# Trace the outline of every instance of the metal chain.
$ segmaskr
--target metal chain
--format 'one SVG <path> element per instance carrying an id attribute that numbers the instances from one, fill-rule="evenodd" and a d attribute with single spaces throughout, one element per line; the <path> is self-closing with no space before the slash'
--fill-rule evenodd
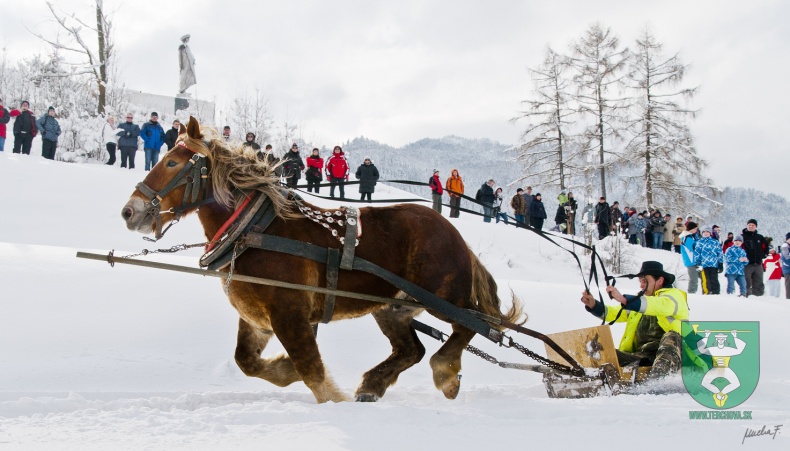
<path id="1" fill-rule="evenodd" d="M 123 256 L 123 258 L 132 258 L 140 256 L 145 256 L 149 254 L 162 253 L 173 253 L 193 248 L 200 247 L 204 247 L 210 244 L 216 243 L 216 241 L 212 241 L 210 242 L 199 243 L 191 244 L 183 244 L 175 245 L 169 248 L 165 249 L 158 249 L 152 250 L 144 249 L 139 253 Z"/>
<path id="2" fill-rule="evenodd" d="M 235 267 L 235 263 L 237 256 L 237 251 L 240 246 L 241 241 L 238 241 L 234 244 L 232 258 L 230 262 L 230 266 L 224 289 L 225 294 L 228 295 L 231 281 Z"/>
<path id="3" fill-rule="evenodd" d="M 508 346 L 516 349 L 531 358 L 557 371 L 577 376 L 584 376 L 584 369 L 575 369 L 570 367 L 547 359 L 531 351 L 525 347 L 519 344 L 508 337 L 509 342 Z"/>
<path id="4" fill-rule="evenodd" d="M 505 337 L 508 339 L 508 343 L 507 347 L 513 347 L 529 357 L 557 371 L 578 376 L 584 375 L 583 370 L 576 370 L 567 366 L 547 359 L 531 351 L 525 347 L 515 342 L 509 337 Z M 465 350 L 493 364 L 500 365 L 501 362 L 497 359 L 484 351 L 472 345 L 467 345 Z M 442 337 L 441 341 L 444 342 L 448 337 L 448 335 L 440 331 Z"/>
<path id="5" fill-rule="evenodd" d="M 497 359 L 478 348 L 471 345 L 468 345 L 465 350 L 491 363 L 498 365 L 500 363 Z"/>

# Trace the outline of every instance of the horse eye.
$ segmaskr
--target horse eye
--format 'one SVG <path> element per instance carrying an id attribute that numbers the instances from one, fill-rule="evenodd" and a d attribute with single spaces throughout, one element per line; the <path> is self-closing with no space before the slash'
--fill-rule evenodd
<path id="1" fill-rule="evenodd" d="M 173 167 L 177 165 L 178 163 L 174 160 L 168 160 L 167 165 L 167 167 Z"/>

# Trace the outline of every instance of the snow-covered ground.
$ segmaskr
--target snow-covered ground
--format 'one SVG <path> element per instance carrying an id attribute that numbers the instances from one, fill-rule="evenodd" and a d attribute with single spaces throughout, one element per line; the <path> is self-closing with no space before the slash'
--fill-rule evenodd
<path id="1" fill-rule="evenodd" d="M 469 354 L 465 354 L 461 394 L 451 402 L 433 388 L 427 359 L 404 373 L 379 403 L 316 404 L 311 393 L 300 383 L 283 389 L 243 375 L 233 361 L 237 319 L 217 279 L 76 259 L 76 250 L 123 255 L 149 249 L 204 241 L 197 218 L 189 217 L 173 228 L 162 242 L 153 244 L 126 230 L 119 211 L 144 172 L 97 165 L 64 163 L 0 152 L 0 448 L 15 449 L 453 449 L 483 449 L 513 447 L 520 449 L 702 449 L 787 449 L 790 442 L 790 356 L 786 344 L 790 302 L 784 299 L 689 295 L 692 319 L 761 321 L 761 381 L 752 397 L 736 409 L 754 411 L 752 421 L 689 421 L 689 410 L 705 410 L 682 390 L 663 395 L 644 394 L 581 400 L 548 399 L 538 374 L 499 368 Z M 512 289 L 525 303 L 531 328 L 547 333 L 598 325 L 579 302 L 583 282 L 572 256 L 529 233 L 464 215 L 453 222 L 497 279 L 504 300 Z M 339 385 L 351 395 L 364 372 L 390 353 L 387 341 L 369 317 L 322 326 L 317 337 L 326 363 Z M 478 337 L 472 343 L 504 361 L 532 363 L 514 350 L 501 349 Z M 658 258 L 671 267 L 678 267 L 677 255 L 628 246 L 633 261 Z M 778 435 L 749 438 L 741 445 L 747 429 L 785 425 Z M 198 251 L 160 257 L 164 261 L 196 267 Z M 404 192 L 379 184 L 375 198 L 404 197 Z M 519 336 L 516 340 L 542 353 L 542 343 Z M 438 342 L 422 337 L 429 354 L 438 349 Z M 447 326 L 423 314 L 422 319 L 448 332 Z M 635 291 L 635 282 L 623 281 L 618 286 Z M 266 354 L 281 352 L 276 342 L 267 347 Z M 618 342 L 622 327 L 612 329 Z"/>

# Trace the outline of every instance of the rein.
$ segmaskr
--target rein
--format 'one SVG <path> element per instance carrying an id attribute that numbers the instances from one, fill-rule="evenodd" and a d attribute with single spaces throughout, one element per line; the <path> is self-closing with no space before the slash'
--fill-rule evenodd
<path id="1" fill-rule="evenodd" d="M 598 265 L 603 274 L 600 278 L 608 285 L 614 285 L 616 277 L 608 275 L 602 259 L 597 252 L 595 245 L 588 245 L 568 237 L 553 235 L 519 222 L 509 215 L 512 221 L 505 224 L 530 231 L 570 254 L 576 261 L 586 291 L 590 292 L 594 280 L 596 287 L 600 287 L 598 269 Z M 574 245 L 590 251 L 590 268 L 588 277 L 586 279 L 579 254 L 560 245 L 555 239 L 559 239 Z M 431 202 L 421 198 L 413 198 L 411 199 L 392 199 L 374 200 L 373 203 L 423 202 Z M 406 180 L 378 180 L 382 182 L 429 187 L 429 183 Z M 485 208 L 487 206 L 468 196 L 454 191 L 445 189 L 449 193 L 453 194 L 474 204 Z M 446 207 L 455 208 L 462 212 L 483 217 L 485 215 L 476 211 L 445 204 L 441 204 Z M 365 201 L 343 198 L 342 202 L 357 203 L 371 203 L 371 201 Z M 337 200 L 336 198 L 320 196 L 315 193 L 306 193 L 312 196 L 329 200 Z M 598 295 L 600 302 L 605 302 L 599 288 Z M 305 193 L 303 189 L 308 185 L 299 185 L 297 190 Z M 360 181 L 344 182 L 348 185 L 360 184 Z M 329 186 L 327 183 L 319 186 Z"/>
<path id="2" fill-rule="evenodd" d="M 144 237 L 147 241 L 155 242 L 163 237 L 167 230 L 179 221 L 186 210 L 209 203 L 213 202 L 214 198 L 206 198 L 208 171 L 205 156 L 189 148 L 183 141 L 179 141 L 176 145 L 194 153 L 193 157 L 189 160 L 177 175 L 161 190 L 157 192 L 149 187 L 143 182 L 138 183 L 135 188 L 150 200 L 145 203 L 146 212 L 155 218 L 155 239 Z M 171 208 L 165 211 L 161 211 L 161 200 L 174 189 L 187 184 L 182 202 L 179 206 Z M 174 218 L 166 228 L 162 230 L 162 213 L 169 213 L 174 214 Z M 203 199 L 198 201 L 199 195 Z"/>

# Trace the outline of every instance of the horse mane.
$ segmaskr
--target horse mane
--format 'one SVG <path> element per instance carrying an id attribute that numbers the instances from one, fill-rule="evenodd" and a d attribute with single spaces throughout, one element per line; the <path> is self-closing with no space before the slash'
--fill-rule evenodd
<path id="1" fill-rule="evenodd" d="M 179 137 L 187 144 L 189 148 L 197 150 L 207 158 L 209 165 L 214 197 L 219 204 L 232 208 L 243 200 L 245 193 L 257 191 L 267 196 L 272 202 L 278 216 L 284 219 L 300 217 L 297 213 L 292 210 L 287 191 L 280 186 L 280 178 L 274 171 L 281 163 L 270 163 L 266 158 L 262 159 L 258 158 L 257 151 L 248 146 L 239 144 L 233 145 L 226 143 L 215 129 L 207 127 L 201 127 L 201 139 L 190 138 L 187 134 L 183 134 Z"/>

